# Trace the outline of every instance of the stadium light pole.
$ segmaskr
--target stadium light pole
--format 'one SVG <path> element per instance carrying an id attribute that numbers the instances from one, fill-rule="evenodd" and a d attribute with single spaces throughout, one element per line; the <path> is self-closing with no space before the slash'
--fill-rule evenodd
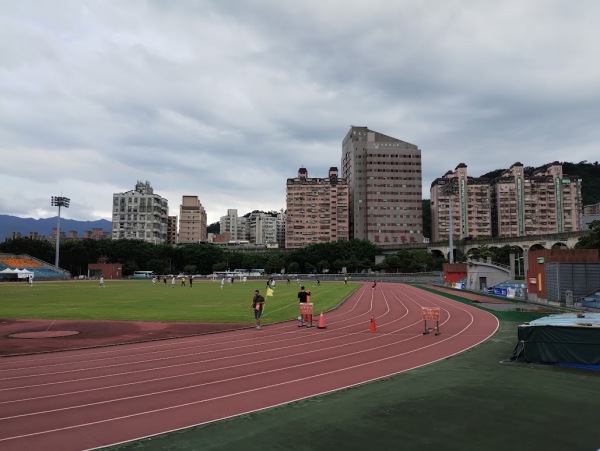
<path id="1" fill-rule="evenodd" d="M 51 196 L 51 206 L 58 206 L 58 212 L 57 231 L 56 238 L 55 261 L 55 267 L 59 268 L 59 257 L 60 235 L 60 215 L 61 207 L 69 208 L 70 199 L 66 197 L 60 196 Z"/>

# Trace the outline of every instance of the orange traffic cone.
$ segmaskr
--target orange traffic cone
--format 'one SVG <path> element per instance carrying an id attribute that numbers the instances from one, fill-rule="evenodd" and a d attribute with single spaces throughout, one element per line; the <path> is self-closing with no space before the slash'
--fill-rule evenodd
<path id="1" fill-rule="evenodd" d="M 375 321 L 375 319 L 373 315 L 370 321 L 370 326 L 369 331 L 372 332 L 376 332 L 377 328 Z"/>
<path id="2" fill-rule="evenodd" d="M 326 326 L 324 316 L 322 312 L 321 312 L 319 317 L 319 321 L 317 327 L 317 328 L 322 329 L 326 328 Z"/>

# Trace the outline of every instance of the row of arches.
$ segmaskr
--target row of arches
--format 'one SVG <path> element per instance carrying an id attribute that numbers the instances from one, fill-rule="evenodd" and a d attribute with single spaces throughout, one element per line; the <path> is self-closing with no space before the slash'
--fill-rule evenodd
<path id="1" fill-rule="evenodd" d="M 525 261 L 525 254 L 530 251 L 545 249 L 568 249 L 567 243 L 563 242 L 555 242 L 549 247 L 541 243 L 537 243 L 526 246 L 511 244 L 507 244 L 503 246 L 485 244 L 478 246 L 472 246 L 467 247 L 459 245 L 454 247 L 454 262 L 461 263 L 471 260 L 490 260 L 495 263 L 507 266 L 511 265 L 511 254 L 514 254 L 515 270 L 515 276 L 524 277 L 526 264 Z M 444 249 L 431 249 L 431 252 L 434 257 L 443 258 L 450 261 L 450 253 L 448 248 Z M 448 252 L 444 256 L 444 251 Z"/>

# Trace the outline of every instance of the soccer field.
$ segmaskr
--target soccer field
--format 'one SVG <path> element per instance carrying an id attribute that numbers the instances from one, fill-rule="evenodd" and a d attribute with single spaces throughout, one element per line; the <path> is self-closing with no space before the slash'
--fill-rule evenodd
<path id="1" fill-rule="evenodd" d="M 169 282 L 165 285 L 161 282 L 154 285 L 148 280 L 107 280 L 103 288 L 95 281 L 39 282 L 30 287 L 23 283 L 0 283 L 0 318 L 115 320 L 247 323 L 255 322 L 250 306 L 256 289 L 260 290 L 266 301 L 262 322 L 266 324 L 292 319 L 298 317 L 298 304 L 297 295 L 300 287 L 296 282 L 288 285 L 283 281 L 276 285 L 273 296 L 266 297 L 266 281 L 236 282 L 221 289 L 220 281 L 195 280 L 191 289 L 187 282 L 184 288 L 178 279 L 173 289 Z M 313 281 L 307 280 L 302 284 L 310 291 L 315 313 L 325 312 L 337 306 L 361 285 L 357 283 L 324 282 L 319 286 Z"/>

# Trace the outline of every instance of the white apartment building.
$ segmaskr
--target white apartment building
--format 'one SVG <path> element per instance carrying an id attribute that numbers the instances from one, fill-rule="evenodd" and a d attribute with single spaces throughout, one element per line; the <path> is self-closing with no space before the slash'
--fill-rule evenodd
<path id="1" fill-rule="evenodd" d="M 167 239 L 168 213 L 168 201 L 154 192 L 150 182 L 137 181 L 135 189 L 122 193 L 113 193 L 112 239 L 137 239 L 156 244 L 164 244 Z"/>
<path id="2" fill-rule="evenodd" d="M 247 241 L 252 244 L 284 247 L 285 242 L 285 215 L 282 210 L 280 213 L 272 212 L 254 211 L 243 216 L 239 217 L 236 209 L 227 209 L 227 215 L 220 217 L 220 234 L 228 234 L 230 241 Z"/>
<path id="3" fill-rule="evenodd" d="M 238 230 L 239 223 L 239 219 L 237 209 L 227 209 L 227 215 L 220 217 L 220 234 L 228 234 L 230 240 L 235 241 L 244 240 L 246 239 L 242 233 L 240 238 L 240 234 Z"/>

